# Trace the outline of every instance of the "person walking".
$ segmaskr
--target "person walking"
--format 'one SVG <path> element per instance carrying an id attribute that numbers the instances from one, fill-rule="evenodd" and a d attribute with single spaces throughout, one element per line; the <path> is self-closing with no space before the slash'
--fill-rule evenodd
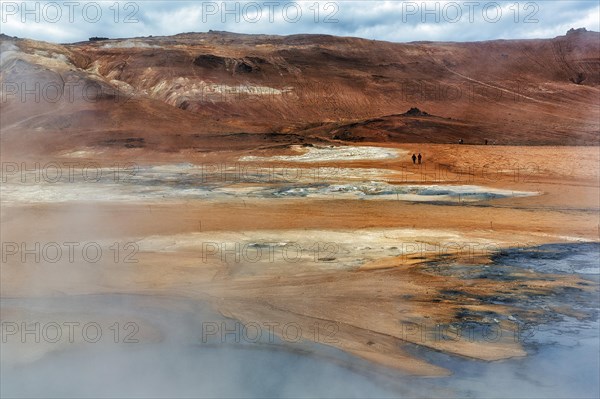
<path id="1" fill-rule="evenodd" d="M 413 154 L 412 157 L 413 164 L 416 164 L 416 160 L 417 158 L 415 154 Z"/>
<path id="2" fill-rule="evenodd" d="M 419 153 L 417 158 L 418 160 L 418 164 L 421 164 L 422 159 L 422 155 Z"/>

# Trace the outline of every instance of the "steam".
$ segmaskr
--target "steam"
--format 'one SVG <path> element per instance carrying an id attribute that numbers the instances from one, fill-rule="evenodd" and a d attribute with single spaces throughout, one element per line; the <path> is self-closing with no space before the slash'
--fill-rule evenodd
<path id="1" fill-rule="evenodd" d="M 36 361 L 20 364 L 7 357 L 8 349 L 23 346 L 48 346 L 56 344 L 35 343 L 30 336 L 25 344 L 11 335 L 2 346 L 2 397 L 355 397 L 359 398 L 380 397 L 499 397 L 539 398 L 594 397 L 600 391 L 597 380 L 599 340 L 599 321 L 565 318 L 560 322 L 538 328 L 526 342 L 530 357 L 515 360 L 488 363 L 464 359 L 415 347 L 414 353 L 455 372 L 452 377 L 431 379 L 406 376 L 368 363 L 335 349 L 310 342 L 292 343 L 265 336 L 258 342 L 249 342 L 235 332 L 236 321 L 225 319 L 200 302 L 174 297 L 122 295 L 88 295 L 54 298 L 3 300 L 3 323 L 12 315 L 6 310 L 21 309 L 34 314 L 52 309 L 44 323 L 68 321 L 98 321 L 103 328 L 104 337 L 97 343 L 84 343 L 76 336 L 76 342 L 48 350 Z M 114 343 L 112 331 L 107 328 L 110 322 L 132 320 L 141 327 L 135 337 L 138 343 Z M 203 323 L 226 323 L 228 334 L 216 334 L 204 340 Z"/>

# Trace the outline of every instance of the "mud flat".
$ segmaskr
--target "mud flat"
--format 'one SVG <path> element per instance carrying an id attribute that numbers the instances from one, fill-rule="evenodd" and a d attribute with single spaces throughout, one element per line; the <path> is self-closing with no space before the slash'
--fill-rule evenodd
<path id="1" fill-rule="evenodd" d="M 539 397 L 540 392 L 549 397 L 589 397 L 600 391 L 594 374 L 598 369 L 598 287 L 589 274 L 582 281 L 596 287 L 591 291 L 580 289 L 562 290 L 560 296 L 504 294 L 494 296 L 474 295 L 469 298 L 485 303 L 516 303 L 506 317 L 487 310 L 479 313 L 466 304 L 455 322 L 440 326 L 426 319 L 405 324 L 403 332 L 412 344 L 404 344 L 405 358 L 395 355 L 394 359 L 404 370 L 417 359 L 428 361 L 430 370 L 447 370 L 452 376 L 434 378 L 420 378 L 370 364 L 360 352 L 354 357 L 333 348 L 347 338 L 348 326 L 319 320 L 322 331 L 307 330 L 305 339 L 297 340 L 298 314 L 287 318 L 287 325 L 294 325 L 294 334 L 266 326 L 277 326 L 274 308 L 265 317 L 243 322 L 222 316 L 206 301 L 158 295 L 94 295 L 4 299 L 2 307 L 3 322 L 14 320 L 40 324 L 48 332 L 52 323 L 74 325 L 71 343 L 66 337 L 54 342 L 7 334 L 2 353 L 3 396 L 42 397 L 52 396 L 79 397 L 89 394 L 114 397 L 130 394 L 184 396 L 198 391 L 207 397 L 224 393 L 245 397 L 270 396 L 293 397 L 310 392 L 316 396 L 335 397 L 360 393 L 361 397 L 412 397 L 425 394 L 429 397 L 495 397 L 500 390 L 510 397 Z M 433 342 L 480 342 L 483 347 L 495 346 L 504 340 L 501 333 L 522 345 L 525 356 L 500 362 L 487 362 L 428 349 Z M 525 268 L 538 267 L 539 258 L 529 250 L 528 261 L 521 259 L 513 272 L 507 273 L 505 268 L 512 256 L 511 251 L 502 254 L 499 262 L 469 266 L 497 281 L 509 281 Z M 597 244 L 567 244 L 553 252 L 554 257 L 569 262 L 575 253 L 579 260 L 594 261 L 600 248 Z M 101 339 L 92 343 L 87 341 L 80 328 L 88 323 L 94 323 L 102 329 Z M 447 290 L 442 293 L 443 301 L 462 302 L 469 294 L 464 291 Z M 372 333 L 366 336 L 373 347 L 380 344 L 383 338 Z M 446 270 L 465 266 L 445 262 Z M 513 329 L 500 329 L 504 322 L 513 322 Z M 574 364 L 568 369 L 552 367 L 556 364 Z M 119 326 L 121 335 L 115 335 L 115 322 Z M 152 382 L 142 384 L 150 374 Z"/>
<path id="2" fill-rule="evenodd" d="M 117 317 L 100 311 L 102 301 L 116 301 L 119 296 L 174 298 L 197 307 L 213 321 L 232 320 L 244 324 L 274 325 L 273 335 L 282 346 L 259 346 L 262 355 L 242 356 L 242 365 L 253 356 L 265 356 L 265 363 L 285 364 L 292 355 L 285 346 L 301 345 L 307 369 L 321 370 L 311 364 L 316 357 L 335 379 L 368 374 L 361 365 L 376 365 L 378 376 L 391 379 L 361 396 L 414 396 L 414 386 L 433 397 L 493 394 L 483 387 L 466 386 L 472 376 L 500 372 L 510 381 L 519 375 L 511 366 L 539 367 L 545 358 L 570 359 L 560 346 L 546 345 L 556 330 L 591 351 L 597 331 L 597 272 L 598 212 L 597 149 L 529 148 L 527 169 L 510 160 L 517 150 L 488 147 L 406 145 L 395 147 L 320 148 L 298 147 L 224 156 L 223 161 L 235 166 L 216 169 L 213 159 L 208 167 L 191 159 L 175 164 L 169 158 L 143 164 L 125 180 L 26 183 L 10 179 L 2 185 L 2 234 L 4 242 L 14 243 L 1 265 L 2 320 L 52 322 L 29 301 L 43 300 L 56 320 L 95 318 L 105 324 Z M 10 348 L 8 363 L 33 379 L 45 374 L 54 356 L 80 363 L 90 348 L 46 345 L 32 348 Z M 134 318 L 150 351 L 113 349 L 120 365 L 129 355 L 147 365 L 161 357 L 171 334 L 149 317 Z M 195 311 L 181 311 L 176 300 L 147 305 L 183 314 L 173 325 L 181 325 L 186 339 L 175 336 L 172 341 L 186 344 L 174 349 L 191 371 L 200 367 L 184 353 L 202 341 L 202 331 L 183 322 Z M 51 242 L 63 247 L 65 242 L 95 243 L 106 256 L 93 263 L 77 252 L 74 261 L 54 261 L 42 248 Z M 561 393 L 584 396 L 575 385 L 552 391 L 553 379 L 538 373 L 513 396 L 539 388 L 551 395 Z M 241 385 L 261 395 L 293 396 L 296 381 L 277 387 L 254 384 L 255 378 L 242 372 Z M 77 297 L 100 296 L 89 314 L 68 305 L 61 311 L 57 301 Z M 403 388 L 389 381 L 409 376 L 439 377 L 433 381 L 408 379 L 413 385 Z M 176 360 L 157 368 L 157 381 L 165 381 Z M 539 339 L 522 335 L 545 325 L 552 332 Z M 426 164 L 414 166 L 407 155 L 418 151 L 426 155 Z M 29 249 L 37 241 L 42 249 L 39 256 L 23 256 L 22 243 Z M 137 312 L 123 306 L 125 315 L 116 319 L 122 327 Z M 577 169 L 562 162 L 577 153 Z M 582 385 L 589 392 L 598 392 L 591 379 Z M 343 387 L 334 387 L 330 396 L 347 395 Z M 240 174 L 237 162 L 254 169 Z M 285 172 L 291 163 L 299 165 L 293 175 Z M 300 333 L 290 342 L 290 324 Z M 130 249 L 115 260 L 115 243 L 121 251 Z M 585 358 L 590 370 L 599 371 L 591 359 Z M 164 392 L 182 392 L 167 384 Z M 116 385 L 124 393 L 133 387 Z M 546 373 L 557 377 L 558 367 Z"/>

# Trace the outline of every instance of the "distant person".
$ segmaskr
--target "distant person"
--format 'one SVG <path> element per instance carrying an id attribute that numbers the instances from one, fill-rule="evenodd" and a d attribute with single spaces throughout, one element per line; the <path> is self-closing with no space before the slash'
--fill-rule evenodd
<path id="1" fill-rule="evenodd" d="M 418 164 L 421 164 L 422 156 L 419 152 L 417 159 L 418 157 Z"/>
<path id="2" fill-rule="evenodd" d="M 488 145 L 488 141 L 489 140 L 485 139 L 485 145 Z"/>
<path id="3" fill-rule="evenodd" d="M 413 165 L 414 164 L 416 164 L 417 157 L 414 153 L 412 156 Z"/>

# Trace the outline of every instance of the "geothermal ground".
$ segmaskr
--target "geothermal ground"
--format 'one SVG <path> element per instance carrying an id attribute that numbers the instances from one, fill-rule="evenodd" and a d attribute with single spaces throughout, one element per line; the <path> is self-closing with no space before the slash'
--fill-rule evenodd
<path id="1" fill-rule="evenodd" d="M 468 43 L 393 43 L 318 35 L 272 36 L 217 32 L 57 45 L 1 35 L 2 131 L 1 234 L 2 397 L 35 397 L 597 397 L 599 393 L 600 172 L 599 33 L 578 30 L 554 39 Z M 73 85 L 73 92 L 54 101 L 31 101 L 18 90 L 36 83 L 48 88 Z M 423 94 L 450 88 L 463 96 L 450 98 Z M 412 154 L 422 154 L 421 162 L 413 162 Z"/>
<path id="2" fill-rule="evenodd" d="M 445 381 L 462 381 L 465 377 L 446 377 L 465 369 L 461 359 L 489 368 L 523 364 L 522 358 L 540 356 L 544 329 L 560 329 L 560 323 L 581 323 L 590 334 L 571 334 L 568 345 L 592 345 L 597 334 L 599 198 L 598 172 L 599 150 L 595 147 L 519 147 L 404 144 L 393 146 L 292 146 L 278 150 L 220 153 L 217 161 L 213 158 L 143 163 L 108 162 L 102 153 L 69 153 L 46 163 L 38 181 L 11 161 L 2 189 L 2 234 L 4 245 L 2 272 L 3 319 L 48 323 L 80 320 L 97 322 L 113 340 L 112 324 L 127 325 L 138 346 L 162 351 L 209 350 L 228 345 L 241 351 L 289 351 L 289 356 L 323 357 L 320 361 L 366 376 L 379 366 L 387 382 L 366 396 L 411 394 L 391 382 L 402 376 L 433 376 Z M 36 343 L 8 335 L 2 358 L 3 370 L 20 370 L 16 382 L 46 371 L 45 359 L 78 357 L 99 347 L 83 342 Z M 426 383 L 432 397 L 466 393 L 459 383 Z M 584 394 L 599 387 L 591 380 L 568 394 Z M 229 361 L 245 364 L 264 355 L 239 355 Z M 528 389 L 537 389 L 550 381 L 536 374 Z M 409 156 L 418 151 L 425 156 L 422 164 L 413 164 Z M 65 297 L 90 302 L 86 307 L 74 306 Z M 448 354 L 451 360 L 441 361 L 434 353 Z M 17 382 L 3 389 L 14 394 Z M 103 301 L 118 301 L 118 305 L 102 305 Z M 570 325 L 561 335 L 577 330 Z M 588 367 L 599 369 L 592 359 Z M 165 370 L 156 372 L 160 381 Z"/>

